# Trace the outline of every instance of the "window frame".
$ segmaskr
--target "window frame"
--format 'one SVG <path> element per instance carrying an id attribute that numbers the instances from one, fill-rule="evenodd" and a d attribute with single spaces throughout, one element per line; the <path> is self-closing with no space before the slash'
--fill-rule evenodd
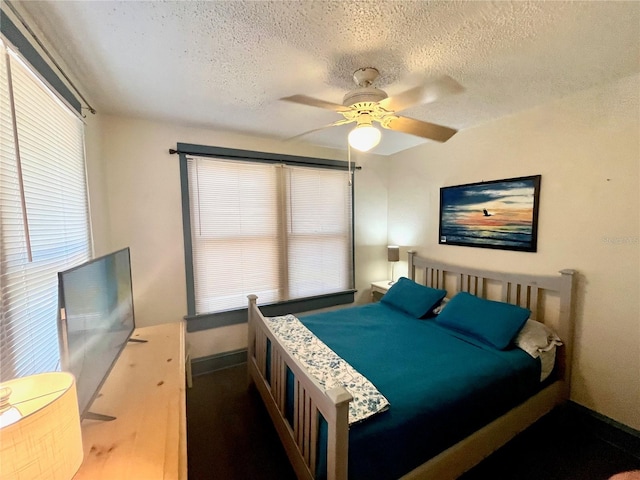
<path id="1" fill-rule="evenodd" d="M 1 13 L 2 17 L 2 22 L 0 22 L 0 32 L 29 65 L 35 73 L 41 76 L 44 82 L 71 110 L 75 111 L 78 115 L 82 115 L 82 107 L 80 102 L 50 65 L 43 59 L 31 42 L 14 23 L 10 15 L 2 9 Z"/>
<path id="2" fill-rule="evenodd" d="M 351 279 L 352 289 L 309 297 L 299 298 L 262 305 L 261 308 L 265 315 L 271 316 L 302 312 L 352 303 L 355 298 L 355 238 L 354 177 L 353 172 L 360 168 L 343 161 L 236 149 L 183 143 L 177 143 L 177 149 L 169 152 L 179 155 L 184 246 L 187 304 L 187 314 L 184 318 L 187 322 L 187 331 L 192 332 L 247 322 L 247 307 L 243 308 L 204 314 L 196 314 L 193 257 L 193 248 L 191 234 L 191 219 L 187 156 L 196 156 L 259 163 L 271 163 L 333 169 L 351 171 L 352 186 L 351 191 Z"/>

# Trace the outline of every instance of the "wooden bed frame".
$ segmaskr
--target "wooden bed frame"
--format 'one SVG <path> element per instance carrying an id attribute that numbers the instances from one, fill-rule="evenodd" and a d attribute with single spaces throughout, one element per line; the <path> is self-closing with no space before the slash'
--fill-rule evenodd
<path id="1" fill-rule="evenodd" d="M 480 297 L 499 300 L 531 309 L 531 318 L 551 325 L 558 333 L 565 345 L 557 350 L 556 380 L 531 398 L 403 476 L 402 479 L 454 479 L 478 463 L 569 397 L 573 334 L 574 329 L 573 310 L 574 270 L 562 270 L 559 275 L 549 276 L 502 273 L 451 265 L 417 256 L 414 251 L 408 254 L 408 277 L 428 286 L 447 289 L 449 298 L 459 291 L 465 291 Z M 298 478 L 303 479 L 314 479 L 318 436 L 318 411 L 322 414 L 328 424 L 327 475 L 328 480 L 346 480 L 348 476 L 348 404 L 353 398 L 345 388 L 337 387 L 326 392 L 271 334 L 256 303 L 257 297 L 249 294 L 248 333 L 248 368 L 250 380 L 254 382 L 263 399 Z M 287 366 L 295 376 L 293 426 L 285 417 L 285 407 Z M 267 379 L 267 339 L 270 339 L 270 379 Z"/>

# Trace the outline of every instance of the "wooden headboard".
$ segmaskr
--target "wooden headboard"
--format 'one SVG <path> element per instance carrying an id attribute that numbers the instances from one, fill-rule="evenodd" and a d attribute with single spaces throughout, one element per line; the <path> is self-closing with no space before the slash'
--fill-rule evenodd
<path id="1" fill-rule="evenodd" d="M 560 349 L 557 361 L 560 374 L 569 390 L 574 329 L 574 304 L 573 299 L 575 270 L 565 269 L 554 275 L 513 274 L 472 268 L 449 264 L 418 256 L 415 251 L 408 251 L 408 278 L 433 288 L 446 289 L 448 298 L 461 291 L 483 298 L 505 302 L 527 308 L 531 311 L 531 319 L 548 324 L 555 329 L 563 342 L 564 348 Z"/>

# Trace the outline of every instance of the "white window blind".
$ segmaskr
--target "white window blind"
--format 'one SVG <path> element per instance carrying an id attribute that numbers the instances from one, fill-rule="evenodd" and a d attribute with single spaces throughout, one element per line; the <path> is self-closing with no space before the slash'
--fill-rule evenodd
<path id="1" fill-rule="evenodd" d="M 339 170 L 189 157 L 188 165 L 192 247 L 196 315 L 245 308 L 248 294 L 257 294 L 262 304 L 344 291 L 352 287 L 352 251 L 351 190 L 348 173 Z"/>
<path id="2" fill-rule="evenodd" d="M 54 95 L 26 65 L 13 55 L 7 55 L 3 44 L 0 55 L 0 265 L 1 318 L 0 331 L 0 381 L 59 368 L 59 353 L 57 327 L 58 285 L 57 273 L 91 258 L 91 247 L 84 156 L 84 130 L 82 122 Z M 10 85 L 13 93 L 17 139 L 14 133 Z"/>
<path id="3" fill-rule="evenodd" d="M 351 285 L 352 244 L 351 235 L 351 195 L 347 172 L 332 170 L 289 167 L 284 167 L 287 195 L 287 239 L 289 290 L 289 298 L 299 298 L 348 289 Z"/>

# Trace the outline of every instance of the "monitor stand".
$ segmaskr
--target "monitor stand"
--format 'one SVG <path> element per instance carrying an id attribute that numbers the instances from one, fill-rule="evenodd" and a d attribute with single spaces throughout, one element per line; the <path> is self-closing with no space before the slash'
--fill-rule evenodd
<path id="1" fill-rule="evenodd" d="M 116 419 L 116 417 L 102 414 L 98 414 L 93 412 L 87 412 L 83 415 L 82 419 L 85 420 L 110 421 L 112 421 Z"/>

